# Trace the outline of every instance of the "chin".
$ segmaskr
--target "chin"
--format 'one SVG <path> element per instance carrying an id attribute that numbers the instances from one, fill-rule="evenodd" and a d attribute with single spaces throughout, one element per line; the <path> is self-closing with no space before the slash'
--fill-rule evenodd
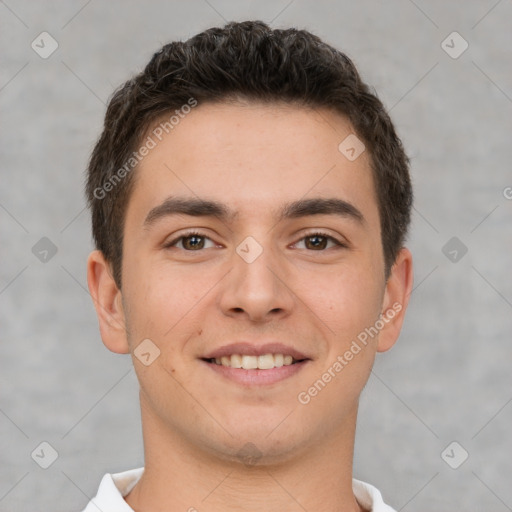
<path id="1" fill-rule="evenodd" d="M 249 432 L 233 432 L 233 437 L 227 436 L 224 443 L 220 442 L 212 443 L 212 439 L 209 440 L 209 449 L 216 457 L 230 462 L 234 462 L 248 468 L 252 467 L 277 465 L 288 461 L 299 456 L 300 448 L 303 442 L 295 436 L 291 434 L 289 429 L 283 429 L 279 432 L 276 431 L 272 433 L 272 429 L 257 429 L 253 427 Z"/>

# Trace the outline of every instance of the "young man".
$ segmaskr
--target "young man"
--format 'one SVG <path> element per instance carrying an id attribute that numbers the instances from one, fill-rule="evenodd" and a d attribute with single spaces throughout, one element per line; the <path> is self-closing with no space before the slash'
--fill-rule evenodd
<path id="1" fill-rule="evenodd" d="M 303 511 L 391 511 L 376 488 L 351 477 L 358 399 L 369 376 L 376 352 L 387 351 L 398 338 L 412 286 L 412 257 L 403 244 L 409 222 L 412 194 L 406 154 L 382 105 L 361 80 L 350 59 L 305 30 L 273 30 L 259 20 L 210 29 L 185 42 L 172 42 L 155 54 L 143 72 L 124 84 L 114 95 L 107 110 L 104 129 L 89 163 L 87 190 L 97 250 L 88 259 L 88 284 L 97 311 L 103 343 L 114 353 L 131 353 L 139 383 L 146 467 L 103 477 L 98 493 L 85 510 L 154 512 Z"/>

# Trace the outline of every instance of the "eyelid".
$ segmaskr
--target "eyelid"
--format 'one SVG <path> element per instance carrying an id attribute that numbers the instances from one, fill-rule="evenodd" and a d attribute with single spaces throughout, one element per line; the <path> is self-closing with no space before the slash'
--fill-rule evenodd
<path id="1" fill-rule="evenodd" d="M 204 232 L 199 229 L 192 228 L 181 233 L 177 236 L 173 237 L 170 241 L 164 243 L 162 248 L 169 248 L 175 245 L 184 238 L 194 236 L 198 236 L 212 241 L 214 244 L 219 245 L 218 243 L 213 241 L 213 239 Z M 190 252 L 195 252 L 193 251 L 187 251 Z M 199 252 L 201 251 L 196 251 Z"/>
<path id="2" fill-rule="evenodd" d="M 344 248 L 348 248 L 349 246 L 348 242 L 344 238 L 340 239 L 337 237 L 320 228 L 314 229 L 316 228 L 311 228 L 310 230 L 302 234 L 300 239 L 295 242 L 294 241 L 294 245 L 308 237 L 316 236 L 320 236 L 324 237 L 333 242 L 338 246 Z M 320 252 L 325 252 L 323 251 L 317 251 Z"/>
<path id="3" fill-rule="evenodd" d="M 294 245 L 302 241 L 306 238 L 314 236 L 322 236 L 333 242 L 337 247 L 347 248 L 349 247 L 348 242 L 339 240 L 338 238 L 321 229 L 316 229 L 312 228 L 306 232 L 302 234 L 300 238 L 293 243 Z M 220 245 L 204 232 L 199 229 L 192 228 L 179 234 L 179 236 L 174 237 L 171 241 L 164 243 L 163 248 L 169 248 L 174 246 L 185 237 L 196 236 L 202 237 L 211 241 L 216 245 Z M 196 251 L 186 251 L 189 252 L 201 252 L 203 249 Z M 325 251 L 317 251 L 321 253 Z"/>

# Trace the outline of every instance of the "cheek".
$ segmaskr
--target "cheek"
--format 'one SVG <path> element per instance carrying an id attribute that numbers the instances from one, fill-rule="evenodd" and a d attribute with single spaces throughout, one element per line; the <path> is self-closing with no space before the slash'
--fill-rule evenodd
<path id="1" fill-rule="evenodd" d="M 322 292 L 310 297 L 311 307 L 323 325 L 329 327 L 323 329 L 326 341 L 326 352 L 322 357 L 322 363 L 297 398 L 300 404 L 305 404 L 304 414 L 326 416 L 326 411 L 330 411 L 327 417 L 325 428 L 330 424 L 331 428 L 341 420 L 347 409 L 347 404 L 356 404 L 362 389 L 368 380 L 375 357 L 377 336 L 368 335 L 368 328 L 374 325 L 379 316 L 382 299 L 382 280 L 375 274 L 362 268 L 358 272 L 352 267 L 319 281 L 318 288 Z"/>
<path id="2" fill-rule="evenodd" d="M 130 319 L 130 333 L 135 342 L 140 337 L 153 337 L 164 342 L 172 336 L 173 331 L 179 329 L 180 323 L 193 315 L 194 308 L 200 303 L 207 290 L 211 288 L 214 281 L 210 285 L 207 273 L 200 275 L 196 272 L 187 272 L 182 268 L 173 269 L 168 267 L 160 269 L 156 266 L 149 272 L 136 272 L 126 283 L 126 292 L 132 305 Z"/>
<path id="3" fill-rule="evenodd" d="M 308 303 L 311 308 L 330 330 L 330 336 L 344 338 L 355 335 L 362 329 L 372 324 L 378 318 L 382 301 L 383 289 L 380 277 L 373 271 L 371 266 L 363 266 L 347 265 L 346 267 L 340 266 L 335 272 L 323 274 L 319 273 L 310 281 L 315 284 L 303 288 L 304 297 L 308 297 Z"/>
<path id="4" fill-rule="evenodd" d="M 126 321 L 133 362 L 144 400 L 152 409 L 160 411 L 160 415 L 166 415 L 169 400 L 174 400 L 175 406 L 188 398 L 182 387 L 187 388 L 191 373 L 189 365 L 182 357 L 185 346 L 191 336 L 200 336 L 201 327 L 196 316 L 196 307 L 209 287 L 200 289 L 183 271 L 171 272 L 168 267 L 165 271 L 143 272 L 134 273 L 126 282 L 125 294 L 128 298 Z M 137 348 L 142 341 L 149 339 L 157 348 L 149 348 L 149 352 L 159 354 L 147 367 L 137 355 Z"/>

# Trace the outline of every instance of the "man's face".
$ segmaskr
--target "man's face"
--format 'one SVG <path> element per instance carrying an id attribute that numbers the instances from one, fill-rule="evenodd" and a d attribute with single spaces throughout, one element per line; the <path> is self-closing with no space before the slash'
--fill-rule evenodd
<path id="1" fill-rule="evenodd" d="M 378 209 L 367 151 L 352 162 L 338 150 L 339 143 L 354 131 L 346 120 L 334 112 L 276 105 L 250 105 L 203 104 L 195 108 L 141 161 L 126 214 L 122 276 L 122 301 L 131 353 L 147 338 L 160 349 L 160 356 L 147 366 L 133 358 L 141 389 L 142 410 L 147 422 L 215 455 L 228 458 L 239 453 L 248 442 L 254 445 L 261 456 L 276 460 L 339 434 L 341 427 L 355 417 L 359 395 L 368 377 L 378 345 L 376 335 L 339 371 L 332 371 L 333 365 L 351 346 L 361 332 L 375 324 L 384 308 L 385 278 Z M 266 344 L 281 344 L 285 347 L 269 347 L 264 353 L 305 356 L 306 361 L 273 369 L 240 369 L 221 366 L 205 359 L 224 347 L 225 361 L 235 365 L 245 348 L 256 352 Z M 169 199 L 218 202 L 228 216 L 174 214 Z M 305 393 L 331 367 L 331 379 L 306 404 Z M 257 360 L 263 366 L 287 361 L 279 356 Z M 254 365 L 255 358 L 244 358 L 244 365 Z M 305 202 L 302 209 L 292 207 L 299 201 Z"/>

